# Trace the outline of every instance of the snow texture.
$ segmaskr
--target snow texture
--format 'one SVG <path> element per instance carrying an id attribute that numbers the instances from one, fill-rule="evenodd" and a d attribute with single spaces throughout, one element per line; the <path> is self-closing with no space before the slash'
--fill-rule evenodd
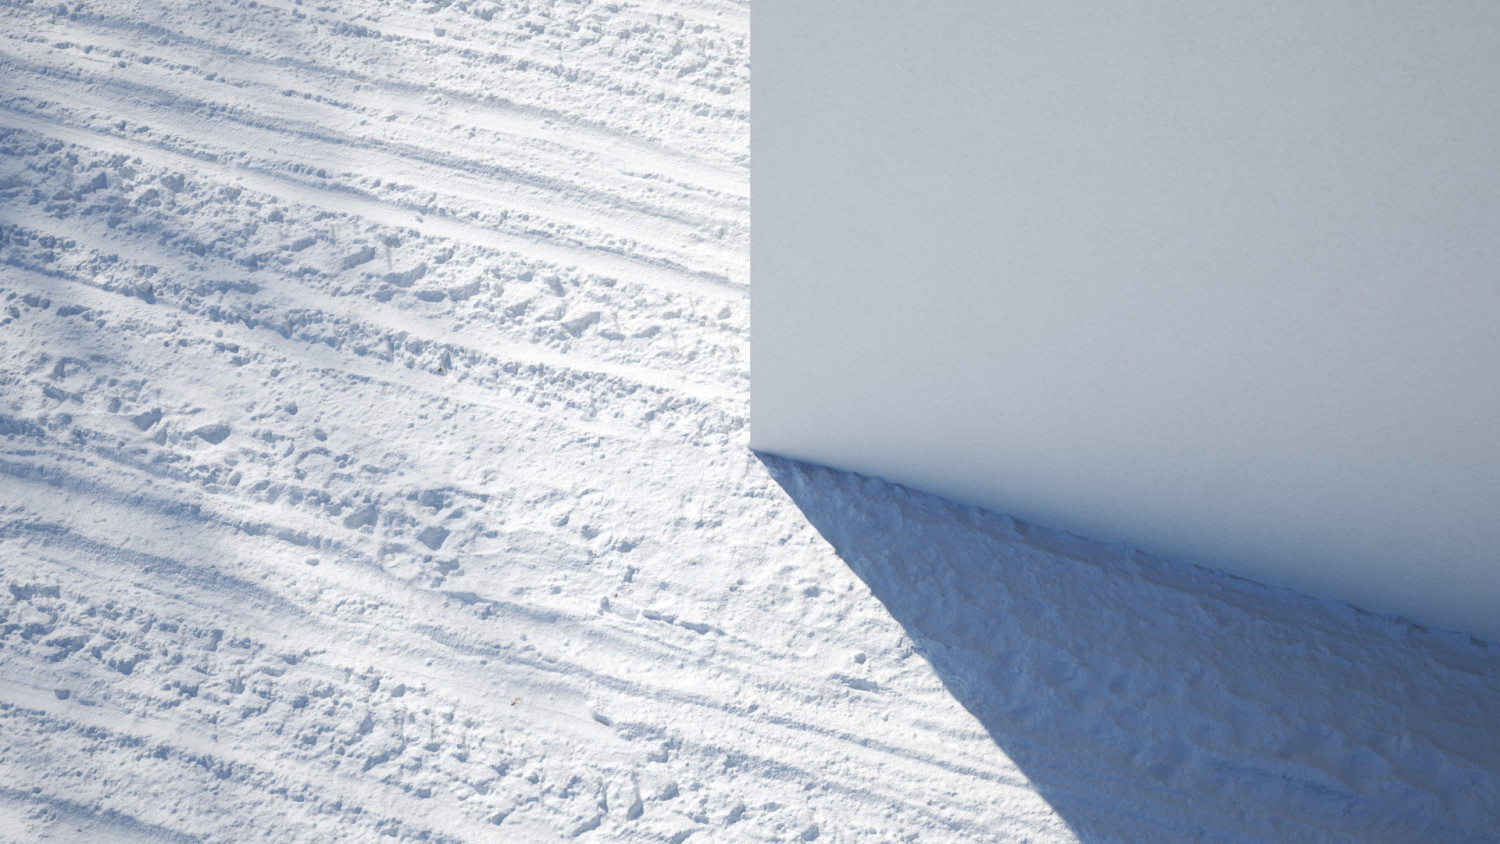
<path id="1" fill-rule="evenodd" d="M 0 839 L 30 842 L 425 841 L 1487 841 L 1500 823 L 1500 648 L 1046 530 L 871 479 L 757 455 L 748 450 L 749 8 L 736 2 L 476 2 L 89 0 L 61 3 L 0 2 L 0 739 Z"/>
<path id="2" fill-rule="evenodd" d="M 1032 520 L 1432 624 L 1500 640 L 1500 438 L 1495 435 L 1500 364 L 1500 63 L 1500 5 L 1462 2 L 1413 5 L 1356 2 L 1146 3 L 767 1 L 757 6 L 754 447 L 879 476 Z"/>

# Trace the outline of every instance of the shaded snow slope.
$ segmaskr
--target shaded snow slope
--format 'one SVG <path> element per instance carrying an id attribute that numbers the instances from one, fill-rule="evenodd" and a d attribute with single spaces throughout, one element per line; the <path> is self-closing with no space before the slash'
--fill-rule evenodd
<path id="1" fill-rule="evenodd" d="M 539 3 L 224 2 L 0 3 L 0 619 L 0 837 L 50 841 L 415 840 L 1115 840 L 1191 838 L 1310 840 L 1478 840 L 1496 824 L 1496 650 L 1487 646 L 1047 534 L 880 483 L 755 457 L 748 450 L 748 7 L 734 2 Z"/>
<path id="2" fill-rule="evenodd" d="M 1459 634 L 1430 630 L 1352 608 L 1056 532 L 861 476 L 767 458 L 769 469 L 813 524 L 902 626 L 921 655 L 1051 804 L 1087 840 L 1158 841 L 1488 841 L 1500 826 L 1500 735 L 1495 726 L 1500 690 L 1500 649 Z"/>

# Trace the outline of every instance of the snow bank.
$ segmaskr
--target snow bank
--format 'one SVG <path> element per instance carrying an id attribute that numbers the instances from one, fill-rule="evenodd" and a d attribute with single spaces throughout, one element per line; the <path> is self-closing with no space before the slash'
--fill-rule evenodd
<path id="1" fill-rule="evenodd" d="M 0 839 L 7 841 L 625 842 L 1104 841 L 1490 841 L 1500 817 L 1500 647 L 1043 530 L 876 480 L 751 454 L 749 420 L 749 7 L 739 0 L 235 3 L 135 0 L 0 5 L 0 477 Z"/>
<path id="2" fill-rule="evenodd" d="M 765 457 L 771 476 L 910 637 L 912 646 L 1082 842 L 1489 841 L 1500 824 L 1500 736 L 1491 726 L 1500 702 L 1500 647 L 1461 634 L 1417 628 L 1352 608 L 1120 548 L 1111 548 L 857 474 Z M 998 834 L 984 840 L 1022 840 Z"/>
<path id="3" fill-rule="evenodd" d="M 1371 7 L 1365 4 L 966 4 L 765 2 L 756 7 L 754 447 L 875 475 L 1040 522 L 1441 626 L 1499 638 L 1500 446 L 1494 434 L 1500 350 L 1494 327 L 1500 304 L 1500 182 L 1494 166 L 1500 116 L 1499 9 L 1479 4 Z"/>

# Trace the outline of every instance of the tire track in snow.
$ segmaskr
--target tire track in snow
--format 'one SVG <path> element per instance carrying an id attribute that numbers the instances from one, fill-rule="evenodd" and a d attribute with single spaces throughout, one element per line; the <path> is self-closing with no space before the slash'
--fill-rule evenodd
<path id="1" fill-rule="evenodd" d="M 326 296 L 306 287 L 287 289 L 299 306 L 313 308 L 315 321 L 344 325 L 347 335 L 362 336 L 372 345 L 381 337 L 400 333 L 470 359 L 458 376 L 480 379 L 483 389 L 494 389 L 502 379 L 516 377 L 506 367 L 517 364 L 574 374 L 581 378 L 611 382 L 615 389 L 641 387 L 663 395 L 688 396 L 701 408 L 727 403 L 733 395 L 719 385 L 669 378 L 656 368 L 552 350 L 535 345 L 490 338 L 477 342 L 469 335 L 439 329 L 415 320 L 402 319 L 400 313 L 372 303 L 348 303 L 346 299 Z M 324 357 L 315 363 L 356 376 L 365 382 L 435 392 L 439 386 L 416 374 L 392 373 L 342 349 L 328 349 L 324 343 L 283 336 L 274 324 L 255 324 L 249 331 L 262 330 L 256 338 L 260 347 L 287 360 L 306 359 L 310 353 Z M 127 314 L 143 321 L 151 319 L 159 306 L 146 305 L 135 297 L 108 290 L 79 275 L 62 271 L 43 272 L 44 267 L 10 264 L 18 272 L 12 279 L 18 288 L 52 295 L 55 282 L 62 279 L 77 288 L 67 296 L 70 304 Z M 208 307 L 179 304 L 176 312 L 204 319 Z M 478 389 L 463 388 L 469 403 L 494 406 Z M 112 254 L 131 255 L 128 245 L 106 243 Z M 196 339 L 206 342 L 211 334 L 204 330 Z M 167 263 L 159 256 L 153 256 L 157 266 Z M 264 290 L 277 291 L 274 280 Z M 27 220 L 25 211 L 12 219 Z"/>
<path id="2" fill-rule="evenodd" d="M 641 184 L 617 184 L 606 190 L 587 187 L 620 173 L 618 156 L 611 156 L 608 169 L 596 172 L 597 165 L 576 155 L 540 161 L 546 168 L 531 169 L 538 152 L 524 146 L 504 145 L 487 149 L 488 155 L 528 162 L 526 170 L 463 153 L 453 154 L 408 142 L 324 129 L 336 115 L 316 115 L 322 104 L 307 105 L 284 90 L 263 93 L 257 101 L 227 107 L 220 101 L 190 100 L 169 89 L 103 75 L 86 75 L 55 65 L 25 63 L 12 54 L 0 52 L 0 66 L 13 72 L 11 95 L 36 102 L 55 102 L 59 86 L 67 86 L 70 115 L 92 108 L 95 115 L 108 114 L 110 122 L 140 125 L 144 118 L 153 121 L 153 133 L 179 137 L 231 139 L 235 142 L 210 155 L 264 173 L 299 165 L 303 172 L 359 167 L 359 173 L 340 172 L 340 179 L 439 189 L 429 207 L 480 206 L 486 219 L 504 213 L 523 213 L 562 223 L 593 240 L 630 231 L 639 244 L 685 242 L 717 217 L 684 215 L 657 201 L 641 201 L 620 191 L 640 189 Z M 741 259 L 742 244 L 716 249 L 715 264 Z M 719 202 L 710 212 L 743 214 L 745 203 L 741 197 L 731 208 Z M 694 203 L 690 197 L 673 196 L 673 204 L 681 209 Z M 274 160 L 264 160 L 265 150 L 287 150 Z M 566 180 L 556 174 L 565 168 L 576 175 Z M 103 122 L 79 124 L 100 132 Z M 39 77 L 44 83 L 27 85 L 28 77 Z M 462 132 L 466 127 L 457 123 L 448 132 Z M 582 177 L 580 165 L 592 168 Z M 170 105 L 165 124 L 161 112 Z M 450 213 L 469 213 L 462 207 Z"/>
<path id="3" fill-rule="evenodd" d="M 805 720 L 761 712 L 728 709 L 714 697 L 683 691 L 693 683 L 685 679 L 670 686 L 625 682 L 561 658 L 531 659 L 511 655 L 489 643 L 474 647 L 461 644 L 473 634 L 455 636 L 433 631 L 414 631 L 460 653 L 485 656 L 505 665 L 535 671 L 562 684 L 552 688 L 579 697 L 579 685 L 592 685 L 629 698 L 680 707 L 696 708 L 752 720 L 742 727 L 747 736 L 759 736 L 756 743 L 768 746 L 786 743 L 785 730 L 803 733 L 806 739 L 819 746 L 813 757 L 851 753 L 846 744 L 858 745 L 854 753 L 869 756 L 860 767 L 877 770 L 882 760 L 893 757 L 936 767 L 946 775 L 991 780 L 978 769 L 956 767 L 948 760 L 908 751 L 839 730 L 831 726 L 816 727 Z M 765 772 L 776 770 L 799 773 L 804 778 L 816 777 L 817 772 L 788 766 L 782 762 L 741 752 L 741 764 Z M 779 705 L 768 704 L 770 710 L 795 711 L 795 701 L 808 695 L 809 689 L 785 688 L 770 697 L 785 699 Z M 562 629 L 576 631 L 571 635 L 588 635 L 581 617 L 557 617 L 553 610 L 552 622 L 567 620 Z M 714 742 L 705 738 L 695 746 L 710 755 L 720 752 Z M 606 632 L 590 636 L 597 645 L 607 645 L 613 640 Z M 338 635 L 345 641 L 364 641 L 356 629 Z M 995 781 L 995 785 L 1018 789 L 1023 781 L 1013 779 Z M 509 615 L 501 602 L 485 601 L 498 607 L 501 618 Z M 97 494 L 73 484 L 73 492 L 86 495 Z M 864 789 L 877 788 L 878 781 L 865 784 Z M 433 617 L 430 610 L 411 615 Z M 364 656 L 373 660 L 377 655 L 371 651 Z M 378 587 L 370 589 L 367 595 L 382 591 Z M 763 693 L 779 690 L 763 689 Z"/>
<path id="4" fill-rule="evenodd" d="M 705 296 L 728 301 L 743 301 L 745 289 L 725 276 L 709 272 L 689 270 L 670 260 L 629 254 L 607 247 L 538 238 L 545 232 L 534 232 L 532 237 L 500 232 L 458 219 L 428 214 L 429 206 L 380 200 L 354 188 L 320 185 L 274 173 L 254 171 L 213 162 L 160 145 L 46 120 L 39 113 L 23 110 L 13 101 L 0 103 L 4 126 L 22 129 L 106 152 L 131 156 L 144 155 L 163 166 L 256 190 L 331 212 L 347 213 L 392 227 L 413 229 L 425 236 L 450 239 L 497 251 L 519 254 L 564 265 L 577 265 L 589 272 L 654 286 L 677 293 Z"/>
<path id="5" fill-rule="evenodd" d="M 148 73 L 157 58 L 141 52 L 142 38 L 175 48 L 175 55 L 192 59 L 172 66 L 171 72 L 191 72 L 208 65 L 213 79 L 192 80 L 213 89 L 225 84 L 237 89 L 285 90 L 264 83 L 265 78 L 292 78 L 315 90 L 340 91 L 335 107 L 365 110 L 373 115 L 380 105 L 396 104 L 411 110 L 422 111 L 437 90 L 461 114 L 488 115 L 491 127 L 528 142 L 536 142 L 560 152 L 584 152 L 607 160 L 630 161 L 655 173 L 683 180 L 683 185 L 700 186 L 711 196 L 723 195 L 738 202 L 747 199 L 748 172 L 743 164 L 731 166 L 709 163 L 704 155 L 721 152 L 713 147 L 689 153 L 673 144 L 643 135 L 636 126 L 618 127 L 588 119 L 580 112 L 515 101 L 505 96 L 415 82 L 393 75 L 373 76 L 368 64 L 335 66 L 307 58 L 307 51 L 257 52 L 243 48 L 243 42 L 213 41 L 146 21 L 84 13 L 64 26 L 50 26 L 55 16 L 45 15 L 31 24 L 65 38 L 78 39 L 80 25 L 107 28 L 109 37 L 95 30 L 92 43 L 75 46 L 109 51 L 110 57 L 140 63 Z M 583 95 L 587 99 L 619 95 L 609 89 Z M 551 79 L 539 79 L 542 89 L 550 90 Z M 229 92 L 233 98 L 247 96 L 244 90 Z M 688 111 L 697 107 L 690 103 L 677 106 Z"/>
<path id="6" fill-rule="evenodd" d="M 880 827 L 949 836 L 1023 829 L 1038 840 L 1067 840 L 1063 829 L 866 598 L 853 617 L 835 564 L 779 506 L 742 448 L 747 379 L 748 77 L 746 7 L 721 3 L 439 3 L 197 4 L 135 0 L 105 7 L 70 1 L 63 11 L 5 3 L 0 33 L 15 86 L 0 114 L 0 292 L 1 446 L 10 484 L 0 522 L 59 526 L 49 537 L 20 528 L 0 536 L 7 565 L 0 609 L 16 627 L 0 659 L 57 716 L 26 735 L 55 758 L 139 772 L 139 781 L 51 779 L 67 763 L 0 759 L 6 774 L 46 774 L 44 795 L 102 807 L 135 806 L 142 821 L 210 840 L 230 840 L 275 819 L 313 839 L 672 839 L 891 838 Z M 866 627 L 873 680 L 861 680 L 836 632 L 846 616 Z M 142 727 L 106 737 L 75 714 L 140 714 Z M 214 584 L 232 576 L 294 609 L 266 609 Z M 509 203 L 540 219 L 500 232 L 488 216 Z M 224 757 L 158 735 L 173 731 L 233 748 Z M 399 193 L 371 176 L 434 184 Z M 45 701 L 57 670 L 71 696 Z"/>
<path id="7" fill-rule="evenodd" d="M 819 747 L 808 755 L 814 758 L 853 754 L 866 757 L 858 766 L 879 778 L 879 771 L 891 756 L 937 768 L 939 775 L 992 780 L 982 771 L 955 766 L 949 761 L 888 746 L 835 729 L 812 727 L 803 720 L 741 710 L 727 710 L 715 697 L 682 692 L 683 682 L 670 687 L 654 684 L 624 684 L 561 658 L 526 658 L 492 646 L 476 651 L 461 645 L 461 641 L 446 635 L 445 650 L 452 647 L 461 653 L 482 653 L 508 669 L 535 673 L 539 679 L 525 683 L 532 688 L 550 689 L 552 694 L 579 699 L 583 696 L 582 687 L 602 684 L 613 692 L 667 706 L 696 708 L 746 719 L 748 746 L 785 746 L 784 728 L 801 731 Z M 816 778 L 820 773 L 749 751 L 736 751 L 737 766 L 782 779 L 805 780 Z M 339 639 L 352 644 L 341 656 L 352 664 L 380 660 L 374 645 L 357 646 L 372 639 L 356 627 L 338 632 Z M 711 758 L 722 754 L 722 748 L 710 737 L 696 740 L 679 737 L 676 742 L 680 752 L 699 753 Z M 848 798 L 880 804 L 869 792 L 884 790 L 878 778 L 858 786 L 834 786 Z M 194 749 L 238 768 L 245 765 L 248 759 L 215 746 Z M 136 715 L 132 734 L 152 736 L 157 742 L 168 734 L 164 728 L 142 728 L 140 715 Z M 95 541 L 76 537 L 69 542 L 82 542 L 85 553 L 96 554 L 105 549 Z M 1013 789 L 1024 789 L 1025 781 L 1015 777 L 993 781 L 995 785 Z M 486 695 L 483 690 L 470 690 L 468 705 L 473 706 Z M 217 591 L 212 584 L 194 584 L 211 599 Z M 412 666 L 423 660 L 419 649 L 406 659 Z M 589 719 L 579 711 L 567 717 L 580 724 Z M 261 627 L 257 633 L 264 639 L 276 631 Z M 564 630 L 581 627 L 577 618 L 564 625 Z M 246 630 L 245 618 L 232 625 L 242 633 Z M 118 725 L 112 716 L 101 721 L 116 729 Z M 786 694 L 801 697 L 807 692 L 795 689 Z M 794 709 L 790 699 L 777 708 Z M 620 729 L 633 730 L 632 724 L 620 723 Z M 421 614 L 432 618 L 442 614 L 429 611 Z M 142 559 L 158 563 L 162 558 L 153 556 Z M 188 603 L 201 607 L 201 597 Z M 36 532 L 37 527 L 23 526 L 25 531 Z M 599 637 L 600 644 L 611 641 L 606 637 Z"/>
<path id="8" fill-rule="evenodd" d="M 614 7 L 594 5 L 589 35 L 580 28 L 546 27 L 538 34 L 526 7 L 490 6 L 491 17 L 449 19 L 447 27 L 433 26 L 429 12 L 397 3 L 349 16 L 349 4 L 327 4 L 310 9 L 289 2 L 259 3 L 256 13 L 241 8 L 231 30 L 205 25 L 184 14 L 178 27 L 170 29 L 154 22 L 82 11 L 67 16 L 68 25 L 103 23 L 124 30 L 133 30 L 157 44 L 175 47 L 198 45 L 249 62 L 330 73 L 425 94 L 433 88 L 432 80 L 414 83 L 395 66 L 359 67 L 357 61 L 337 66 L 307 58 L 306 41 L 343 45 L 353 50 L 373 44 L 387 57 L 455 62 L 468 69 L 485 69 L 526 83 L 508 85 L 530 99 L 567 101 L 567 110 L 517 102 L 512 106 L 577 126 L 640 135 L 641 124 L 658 116 L 638 115 L 625 127 L 610 127 L 568 98 L 593 99 L 610 93 L 635 102 L 661 102 L 666 113 L 743 102 L 749 71 L 743 65 L 747 51 L 742 34 L 726 32 L 719 14 L 698 16 L 692 39 L 682 37 L 688 17 L 680 7 L 652 13 L 622 4 Z M 598 51 L 611 34 L 628 41 L 645 29 L 651 43 L 638 47 L 642 57 L 677 58 L 678 62 L 639 66 L 627 84 L 618 73 L 603 73 L 557 53 L 577 50 L 569 41 L 586 40 Z M 713 56 L 701 52 L 699 66 L 682 65 L 683 48 L 704 47 L 703 39 L 719 42 Z M 441 80 L 445 85 L 474 87 L 475 73 L 455 73 Z M 711 61 L 720 64 L 717 82 L 708 82 L 695 72 Z M 601 33 L 600 12 L 630 32 Z M 42 28 L 58 19 L 46 7 L 31 20 Z M 164 15 L 185 6 L 181 3 L 157 3 Z M 287 14 L 279 20 L 269 20 L 261 13 L 276 10 Z M 723 154 L 723 149 L 704 149 L 695 158 Z M 443 91 L 469 92 L 463 88 L 444 87 Z M 452 36 L 437 35 L 439 27 L 452 32 Z M 733 123 L 743 123 L 745 116 L 739 113 Z M 259 51 L 245 49 L 245 44 L 264 48 Z M 673 146 L 658 142 L 663 152 Z M 662 36 L 675 27 L 676 36 Z"/>

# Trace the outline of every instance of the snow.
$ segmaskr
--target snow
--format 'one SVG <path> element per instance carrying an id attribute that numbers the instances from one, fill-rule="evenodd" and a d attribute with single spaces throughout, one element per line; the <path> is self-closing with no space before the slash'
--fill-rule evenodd
<path id="1" fill-rule="evenodd" d="M 1077 840 L 1484 841 L 1500 823 L 1500 651 L 1494 645 L 1039 528 L 871 479 L 757 455 L 749 450 L 749 7 L 735 2 L 551 3 L 191 2 L 0 5 L 0 755 L 0 839 L 27 841 L 518 841 Z"/>
<path id="2" fill-rule="evenodd" d="M 768 1 L 757 7 L 754 448 L 880 476 L 1035 521 L 1451 629 L 1500 639 L 1500 439 L 1496 439 L 1500 254 L 1500 142 L 1499 7 L 1469 3 L 1371 8 L 1368 3 L 1141 4 L 893 3 Z"/>

